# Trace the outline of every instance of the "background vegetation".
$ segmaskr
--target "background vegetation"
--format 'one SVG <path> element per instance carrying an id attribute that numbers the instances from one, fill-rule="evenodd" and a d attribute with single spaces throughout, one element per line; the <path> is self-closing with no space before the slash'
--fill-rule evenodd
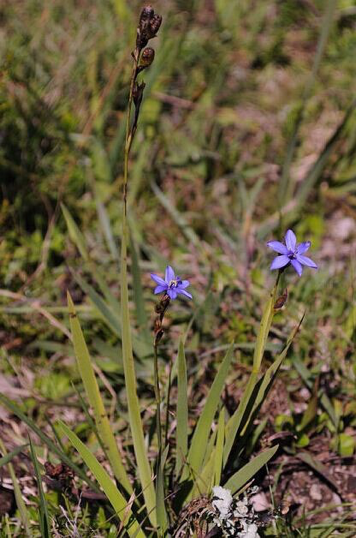
<path id="1" fill-rule="evenodd" d="M 187 335 L 188 393 L 194 416 L 198 416 L 223 354 L 232 340 L 236 342 L 233 370 L 224 394 L 225 405 L 235 407 L 252 366 L 252 352 L 266 290 L 274 283 L 268 268 L 272 257 L 265 247 L 266 239 L 281 238 L 290 226 L 301 240 L 312 240 L 312 253 L 320 268 L 299 279 L 289 271 L 284 280 L 289 292 L 285 313 L 277 315 L 268 352 L 278 350 L 306 309 L 305 321 L 259 419 L 259 437 L 251 440 L 250 455 L 279 433 L 283 448 L 259 482 L 262 493 L 283 519 L 282 536 L 329 536 L 338 529 L 345 536 L 355 536 L 356 316 L 355 296 L 356 210 L 356 120 L 355 105 L 356 3 L 352 0 L 169 1 L 154 3 L 165 21 L 155 42 L 156 60 L 144 76 L 147 84 L 137 136 L 131 154 L 130 223 L 142 278 L 145 314 L 136 316 L 136 324 L 148 341 L 154 316 L 151 271 L 161 273 L 169 262 L 190 281 L 195 303 L 176 302 L 169 315 L 171 325 L 162 344 L 161 371 L 163 382 L 168 373 L 168 358 L 176 355 L 178 340 L 194 314 L 193 330 Z M 118 298 L 122 176 L 125 117 L 136 23 L 142 3 L 117 0 L 68 2 L 33 0 L 3 1 L 0 15 L 1 76 L 0 81 L 0 260 L 1 339 L 0 392 L 16 402 L 41 430 L 52 436 L 54 420 L 62 417 L 93 450 L 97 445 L 78 395 L 82 389 L 69 336 L 66 294 L 68 288 L 76 304 L 90 349 L 101 374 L 102 389 L 118 435 L 127 440 L 127 411 L 120 352 L 120 334 L 114 320 L 106 317 L 98 293 L 103 274 L 113 296 Z M 56 517 L 56 532 L 73 536 L 73 524 L 82 535 L 116 535 L 98 499 L 77 511 L 76 503 L 51 491 L 51 511 Z M 0 527 L 5 535 L 22 536 L 7 468 L 0 466 Z M 28 457 L 23 453 L 12 461 L 32 520 L 37 521 L 37 491 Z M 8 451 L 28 442 L 26 425 L 5 406 L 0 408 L 0 433 Z M 152 360 L 138 361 L 140 396 L 147 404 L 142 418 L 149 423 L 153 411 Z M 77 238 L 72 224 L 69 231 L 61 203 L 68 209 L 83 236 Z M 48 449 L 36 438 L 36 449 L 42 462 L 47 459 Z M 137 357 L 145 357 L 145 350 L 135 349 Z"/>

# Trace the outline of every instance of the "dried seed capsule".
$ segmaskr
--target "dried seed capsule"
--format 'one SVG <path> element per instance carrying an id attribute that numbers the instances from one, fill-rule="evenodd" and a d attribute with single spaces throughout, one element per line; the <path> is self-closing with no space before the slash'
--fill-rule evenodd
<path id="1" fill-rule="evenodd" d="M 147 25 L 148 21 L 149 21 L 153 18 L 154 14 L 154 8 L 153 10 L 152 6 L 148 5 L 143 8 L 141 12 L 139 21 L 139 25 L 141 28 Z"/>
<path id="2" fill-rule="evenodd" d="M 281 296 L 280 295 L 277 299 L 274 305 L 274 310 L 278 310 L 282 309 L 286 302 L 288 297 L 288 291 L 286 288 L 284 292 Z"/>
<path id="3" fill-rule="evenodd" d="M 151 37 L 152 32 L 150 28 L 151 23 L 154 19 L 155 14 L 154 13 L 154 9 L 149 5 L 142 9 L 139 20 L 139 24 L 137 30 L 137 35 L 136 44 L 139 49 L 143 48 L 147 45 L 148 41 Z"/>
<path id="4" fill-rule="evenodd" d="M 162 22 L 162 16 L 155 14 L 151 20 L 150 21 L 149 25 L 151 33 L 151 37 L 155 37 L 158 32 Z"/>
<path id="5" fill-rule="evenodd" d="M 141 68 L 145 68 L 151 65 L 154 59 L 155 55 L 155 50 L 150 47 L 148 47 L 143 50 L 140 60 L 140 63 L 139 67 Z"/>

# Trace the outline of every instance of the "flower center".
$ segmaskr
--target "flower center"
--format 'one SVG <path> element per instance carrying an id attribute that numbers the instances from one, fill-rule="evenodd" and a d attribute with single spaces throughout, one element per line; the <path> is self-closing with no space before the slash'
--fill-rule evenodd
<path id="1" fill-rule="evenodd" d="M 180 278 L 179 277 L 175 277 L 177 278 L 170 280 L 169 284 L 169 288 L 171 289 L 176 287 L 182 282 Z"/>
<path id="2" fill-rule="evenodd" d="M 287 258 L 294 259 L 296 256 L 296 252 L 294 251 L 289 250 L 287 256 L 289 257 Z"/>

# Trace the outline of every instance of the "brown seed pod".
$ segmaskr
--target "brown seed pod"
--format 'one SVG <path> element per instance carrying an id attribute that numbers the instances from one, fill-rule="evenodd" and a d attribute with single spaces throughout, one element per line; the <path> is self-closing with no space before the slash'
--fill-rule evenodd
<path id="1" fill-rule="evenodd" d="M 148 47 L 143 50 L 140 60 L 140 64 L 139 66 L 141 69 L 150 66 L 154 60 L 155 54 L 154 48 Z"/>
<path id="2" fill-rule="evenodd" d="M 139 26 L 142 30 L 147 24 L 149 20 L 150 21 L 153 18 L 154 14 L 154 10 L 151 5 L 148 5 L 143 8 L 140 15 L 139 22 Z"/>
<path id="3" fill-rule="evenodd" d="M 162 22 L 162 16 L 155 14 L 151 20 L 149 26 L 151 33 L 151 37 L 155 37 L 158 32 Z"/>
<path id="4" fill-rule="evenodd" d="M 161 25 L 162 21 L 162 17 L 154 12 L 153 6 L 145 6 L 141 12 L 137 32 L 136 46 L 141 50 L 146 46 L 149 40 L 155 37 Z"/>
<path id="5" fill-rule="evenodd" d="M 274 305 L 274 310 L 278 310 L 282 309 L 286 302 L 288 297 L 288 291 L 286 288 L 284 292 L 280 297 L 278 297 Z"/>

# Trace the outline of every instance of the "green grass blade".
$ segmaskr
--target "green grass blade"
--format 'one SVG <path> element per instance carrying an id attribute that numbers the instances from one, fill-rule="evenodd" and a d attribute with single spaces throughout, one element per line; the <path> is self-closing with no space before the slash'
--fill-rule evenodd
<path id="1" fill-rule="evenodd" d="M 159 536 L 165 536 L 166 531 L 168 526 L 168 522 L 166 509 L 165 505 L 164 482 L 164 469 L 169 449 L 168 445 L 163 452 L 160 460 L 160 464 L 157 470 L 156 485 L 156 502 L 157 522 L 159 531 Z"/>
<path id="2" fill-rule="evenodd" d="M 189 502 L 193 499 L 201 497 L 203 495 L 209 495 L 211 491 L 212 485 L 216 485 L 211 483 L 214 477 L 215 465 L 215 453 L 216 455 L 215 448 L 211 453 L 206 462 L 202 470 L 199 474 L 195 479 L 195 486 L 191 495 L 187 498 L 187 502 Z"/>
<path id="3" fill-rule="evenodd" d="M 113 259 L 119 264 L 120 260 L 119 250 L 118 250 L 114 236 L 109 217 L 105 207 L 101 200 L 99 199 L 99 195 L 96 188 L 95 191 L 97 212 L 99 219 L 108 248 Z"/>
<path id="4" fill-rule="evenodd" d="M 293 132 L 287 148 L 286 157 L 283 165 L 281 181 L 279 187 L 279 197 L 281 205 L 284 205 L 290 197 L 291 193 L 290 169 L 298 143 L 299 130 L 303 120 L 304 112 L 318 73 L 332 24 L 335 10 L 337 4 L 336 0 L 328 0 L 322 22 L 321 29 L 313 64 L 313 67 L 304 89 L 294 126 Z"/>
<path id="5" fill-rule="evenodd" d="M 226 465 L 237 433 L 241 425 L 242 418 L 243 418 L 258 381 L 258 375 L 261 365 L 267 342 L 267 340 L 274 314 L 274 306 L 276 299 L 278 284 L 278 279 L 271 293 L 264 309 L 257 337 L 254 351 L 252 372 L 242 398 L 237 409 L 228 422 L 226 428 L 226 440 L 224 448 L 224 465 Z"/>
<path id="6" fill-rule="evenodd" d="M 98 491 L 94 482 L 92 482 L 80 468 L 72 462 L 70 458 L 32 421 L 18 406 L 4 395 L 0 394 L 0 402 L 29 427 L 47 446 L 59 459 L 74 471 L 76 475 L 86 482 L 94 491 Z"/>
<path id="7" fill-rule="evenodd" d="M 223 461 L 224 438 L 225 430 L 225 408 L 223 407 L 220 412 L 219 416 L 217 437 L 215 454 L 214 463 L 214 477 L 212 486 L 220 484 Z"/>
<path id="8" fill-rule="evenodd" d="M 117 337 L 121 339 L 121 321 L 120 317 L 117 312 L 114 312 L 111 307 L 109 307 L 103 298 L 96 291 L 91 285 L 87 283 L 85 279 L 84 279 L 75 273 L 75 279 L 83 291 L 88 295 L 90 300 L 107 325 L 113 332 Z"/>
<path id="9" fill-rule="evenodd" d="M 304 319 L 304 314 L 303 316 L 298 324 L 292 331 L 283 350 L 279 355 L 276 360 L 272 363 L 265 373 L 260 384 L 252 409 L 250 416 L 244 429 L 245 430 L 247 426 L 250 419 L 253 420 L 253 415 L 255 414 L 256 410 L 260 408 L 264 401 L 267 395 L 272 382 L 288 352 L 289 349 Z"/>
<path id="10" fill-rule="evenodd" d="M 248 381 L 247 385 L 237 409 L 234 413 L 230 418 L 226 426 L 226 439 L 224 447 L 224 460 L 223 464 L 226 465 L 238 431 L 241 425 L 242 419 L 249 404 L 257 383 L 258 381 L 258 373 L 252 373 Z"/>
<path id="11" fill-rule="evenodd" d="M 232 447 L 239 429 L 241 429 L 243 434 L 248 428 L 253 421 L 256 413 L 262 404 L 267 395 L 273 379 L 286 356 L 292 342 L 299 329 L 304 317 L 304 315 L 299 324 L 292 332 L 282 352 L 267 370 L 259 383 L 257 373 L 252 373 L 249 380 L 244 394 L 237 410 L 230 419 L 227 426 L 227 441 L 224 448 L 224 465 L 226 465 Z M 241 425 L 241 421 L 245 415 L 245 424 Z M 259 384 L 257 394 L 255 388 Z M 246 417 L 246 412 L 250 407 L 250 410 Z M 253 396 L 253 403 L 250 401 Z"/>
<path id="12" fill-rule="evenodd" d="M 162 205 L 167 211 L 181 230 L 185 237 L 189 241 L 197 248 L 201 251 L 201 241 L 192 228 L 186 221 L 184 216 L 174 207 L 156 183 L 151 182 L 151 187 L 154 193 Z"/>
<path id="13" fill-rule="evenodd" d="M 335 149 L 337 143 L 338 143 L 345 128 L 356 107 L 356 101 L 355 99 L 347 110 L 341 122 L 333 134 L 329 139 L 317 160 L 301 183 L 296 195 L 297 207 L 301 209 L 304 205 L 311 191 L 322 175 L 327 162 Z"/>
<path id="14" fill-rule="evenodd" d="M 202 494 L 209 494 L 211 486 L 211 482 L 214 475 L 215 451 L 216 447 L 217 429 L 212 432 L 206 447 L 204 459 L 201 470 L 198 474 L 194 474 L 193 479 L 194 480 L 193 489 L 187 492 L 185 500 L 185 504 L 196 498 L 201 497 Z"/>
<path id="15" fill-rule="evenodd" d="M 136 378 L 134 360 L 132 346 L 128 292 L 127 269 L 127 246 L 128 232 L 125 212 L 123 212 L 123 229 L 121 245 L 121 295 L 122 317 L 122 344 L 124 372 L 130 423 L 134 448 L 138 469 L 141 484 L 148 514 L 152 525 L 156 526 L 156 499 L 155 490 L 152 478 L 152 473 L 145 444 L 143 427 L 140 412 L 140 408 L 137 393 Z"/>
<path id="16" fill-rule="evenodd" d="M 62 202 L 61 206 L 62 210 L 68 229 L 69 234 L 71 239 L 77 247 L 82 257 L 85 261 L 89 261 L 89 254 L 87 250 L 85 241 L 84 237 L 74 220 L 66 206 Z"/>
<path id="17" fill-rule="evenodd" d="M 273 381 L 282 363 L 285 358 L 292 343 L 297 333 L 304 318 L 303 316 L 297 327 L 292 332 L 282 352 L 267 370 L 261 379 L 257 381 L 257 377 L 254 378 L 253 387 L 251 383 L 251 390 L 248 390 L 248 404 L 243 406 L 244 414 L 244 425 L 243 423 L 239 429 L 241 422 L 241 418 L 238 429 L 235 431 L 234 443 L 235 442 L 237 433 L 239 437 L 238 439 L 239 445 L 234 445 L 238 451 L 242 447 L 247 443 L 247 439 L 256 438 L 260 434 L 255 431 L 251 432 L 255 418 L 260 409 L 272 386 Z M 240 433 L 237 432 L 240 429 Z"/>
<path id="18" fill-rule="evenodd" d="M 213 383 L 203 410 L 194 432 L 188 456 L 188 462 L 193 471 L 198 474 L 204 459 L 204 447 L 206 447 L 214 417 L 219 404 L 221 394 L 233 355 L 233 344 L 231 344 L 225 356 Z M 184 478 L 186 478 L 185 473 L 183 473 Z"/>
<path id="19" fill-rule="evenodd" d="M 145 337 L 148 340 L 150 336 L 148 328 L 149 324 L 145 308 L 145 303 L 143 293 L 141 274 L 138 255 L 132 236 L 130 234 L 130 248 L 132 268 L 133 288 L 133 297 L 135 306 L 137 323 L 140 331 Z"/>
<path id="20" fill-rule="evenodd" d="M 240 489 L 267 463 L 274 456 L 280 446 L 277 445 L 261 453 L 252 460 L 238 471 L 224 484 L 224 488 L 231 490 L 232 494 L 234 494 Z"/>
<path id="21" fill-rule="evenodd" d="M 11 463 L 9 461 L 7 464 L 11 479 L 14 488 L 14 492 L 16 503 L 20 513 L 20 517 L 25 530 L 26 535 L 29 537 L 32 537 L 30 521 L 26 506 L 23 500 L 22 495 L 16 476 L 14 469 Z M 0 450 L 6 457 L 7 453 L 5 446 L 0 438 Z"/>
<path id="22" fill-rule="evenodd" d="M 68 229 L 70 237 L 78 249 L 82 257 L 99 286 L 103 294 L 110 304 L 112 309 L 119 312 L 120 305 L 115 298 L 98 268 L 94 262 L 90 258 L 86 245 L 84 237 L 75 222 L 67 208 L 63 204 L 61 205 Z"/>
<path id="23" fill-rule="evenodd" d="M 278 286 L 278 280 L 270 294 L 269 298 L 265 306 L 262 317 L 257 337 L 256 344 L 254 351 L 253 362 L 253 372 L 258 373 L 261 365 L 265 349 L 274 314 L 274 305 L 276 301 L 277 292 Z"/>
<path id="24" fill-rule="evenodd" d="M 341 122 L 327 142 L 315 163 L 300 183 L 300 186 L 293 199 L 284 207 L 276 212 L 261 223 L 258 228 L 257 235 L 259 238 L 263 238 L 280 223 L 282 217 L 285 230 L 289 223 L 296 219 L 298 215 L 303 208 L 306 201 L 311 191 L 321 178 L 327 163 L 333 153 L 343 134 L 356 108 L 356 101 L 355 99 L 346 112 Z"/>
<path id="25" fill-rule="evenodd" d="M 312 391 L 313 383 L 311 380 L 311 374 L 299 358 L 293 356 L 292 362 L 294 366 L 308 388 Z M 334 409 L 333 405 L 326 393 L 322 393 L 320 397 L 320 402 L 323 407 L 328 414 L 336 429 L 337 430 L 339 426 L 339 421 Z"/>
<path id="26" fill-rule="evenodd" d="M 17 447 L 9 453 L 8 453 L 0 458 L 0 467 L 7 464 L 8 463 L 25 448 L 29 445 L 26 444 L 24 444 Z"/>
<path id="27" fill-rule="evenodd" d="M 145 538 L 144 534 L 140 528 L 138 522 L 134 517 L 130 508 L 126 500 L 117 488 L 108 474 L 92 453 L 72 431 L 61 421 L 59 421 L 59 426 L 83 459 L 86 464 L 91 471 L 102 488 L 108 499 L 112 505 L 121 521 L 128 527 L 126 527 L 127 533 L 131 536 L 137 536 L 140 538 Z"/>
<path id="28" fill-rule="evenodd" d="M 33 444 L 30 437 L 30 445 L 31 457 L 34 467 L 38 489 L 39 495 L 40 507 L 40 522 L 41 538 L 50 538 L 50 522 L 48 510 L 47 503 L 44 493 L 42 483 L 42 479 L 39 465 Z"/>
<path id="29" fill-rule="evenodd" d="M 89 297 L 93 305 L 106 324 L 121 341 L 121 317 L 114 305 L 108 305 L 106 301 L 96 292 L 94 288 L 78 275 L 74 275 L 76 280 L 82 289 Z M 141 359 L 150 355 L 152 355 L 152 348 L 143 340 L 133 337 L 133 348 L 135 355 Z"/>
<path id="30" fill-rule="evenodd" d="M 182 339 L 179 344 L 178 357 L 178 385 L 177 408 L 176 445 L 176 476 L 178 477 L 181 471 L 183 464 L 186 459 L 188 450 L 188 405 L 187 382 L 187 376 L 186 361 L 183 342 Z"/>
<path id="31" fill-rule="evenodd" d="M 311 454 L 307 452 L 303 451 L 299 451 L 295 456 L 302 461 L 312 469 L 319 475 L 323 477 L 324 479 L 329 485 L 334 492 L 335 490 L 337 494 L 340 495 L 340 489 L 337 484 L 337 483 L 328 469 L 324 464 Z"/>
<path id="32" fill-rule="evenodd" d="M 121 458 L 106 412 L 100 393 L 88 350 L 72 300 L 68 291 L 68 304 L 74 349 L 77 360 L 78 368 L 82 379 L 89 403 L 93 410 L 96 425 L 100 436 L 104 444 L 114 475 L 127 492 L 131 494 L 133 490 L 122 462 Z"/>

